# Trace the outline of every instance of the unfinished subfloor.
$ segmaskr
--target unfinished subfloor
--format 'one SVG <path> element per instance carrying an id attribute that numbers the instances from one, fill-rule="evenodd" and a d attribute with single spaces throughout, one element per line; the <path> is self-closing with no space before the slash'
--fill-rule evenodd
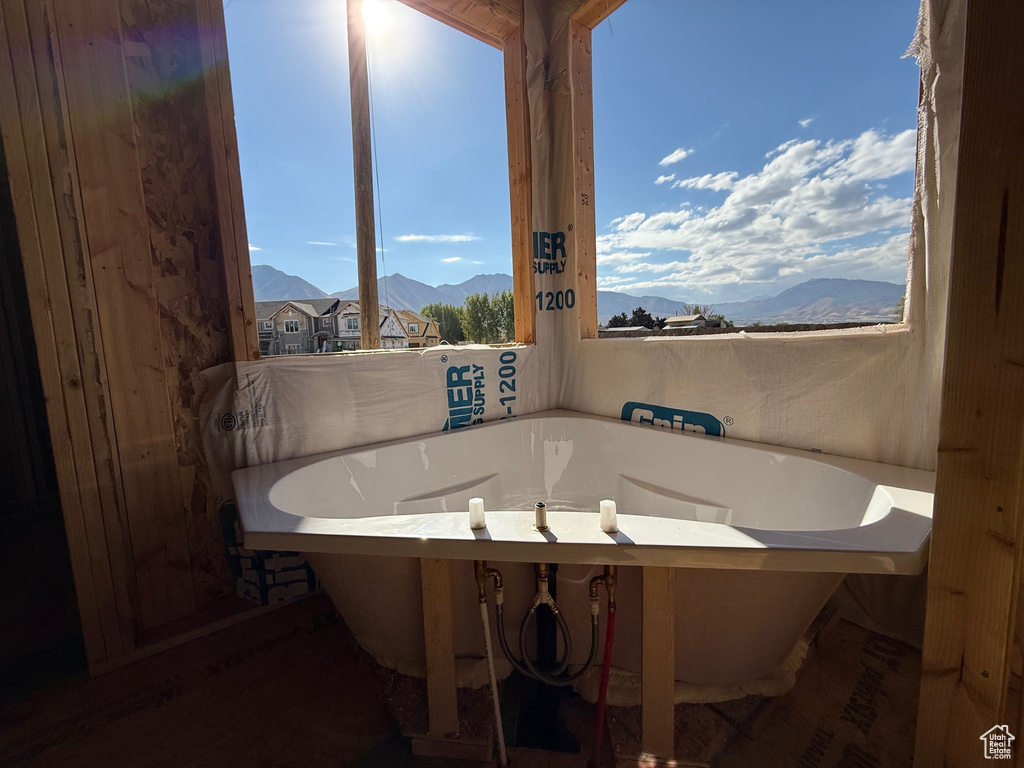
<path id="1" fill-rule="evenodd" d="M 317 595 L 133 664 L 96 679 L 79 679 L 33 695 L 0 711 L 0 766 L 258 766 L 269 768 L 460 766 L 467 768 L 483 764 L 413 757 L 388 707 L 389 679 L 357 647 L 325 596 Z M 747 700 L 711 706 L 677 706 L 677 756 L 683 765 L 709 765 L 714 767 L 897 768 L 910 767 L 920 670 L 919 652 L 840 620 L 824 633 L 791 692 L 773 701 Z M 519 749 L 511 753 L 514 768 L 586 766 L 592 741 L 593 708 L 570 693 L 564 704 L 564 719 L 585 747 L 581 757 Z M 619 758 L 638 736 L 638 711 L 612 708 L 601 766 L 630 765 Z"/>

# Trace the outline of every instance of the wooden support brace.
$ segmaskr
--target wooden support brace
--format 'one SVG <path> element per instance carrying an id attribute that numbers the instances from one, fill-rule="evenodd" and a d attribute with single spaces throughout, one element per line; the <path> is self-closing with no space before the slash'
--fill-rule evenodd
<path id="1" fill-rule="evenodd" d="M 643 567 L 642 619 L 641 746 L 643 753 L 658 758 L 671 759 L 674 755 L 674 705 L 675 661 L 673 603 L 673 569 L 665 567 Z"/>
<path id="2" fill-rule="evenodd" d="M 420 559 L 426 658 L 429 735 L 434 738 L 457 734 L 459 727 L 454 657 L 450 565 L 449 561 L 438 559 Z"/>
<path id="3" fill-rule="evenodd" d="M 347 21 L 353 148 L 353 165 L 355 196 L 355 212 L 361 345 L 362 349 L 380 349 L 380 319 L 377 280 L 371 131 L 369 101 L 369 89 L 364 25 L 362 15 L 363 0 L 347 0 Z"/>

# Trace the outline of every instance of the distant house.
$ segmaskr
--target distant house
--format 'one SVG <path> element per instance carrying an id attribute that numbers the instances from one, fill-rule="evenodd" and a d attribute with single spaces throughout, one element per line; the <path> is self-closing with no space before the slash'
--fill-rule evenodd
<path id="1" fill-rule="evenodd" d="M 439 329 L 434 319 L 422 315 L 408 310 L 395 310 L 395 314 L 404 327 L 408 338 L 408 347 L 413 348 L 423 348 L 437 345 L 440 341 Z"/>
<path id="2" fill-rule="evenodd" d="M 665 323 L 665 328 L 702 328 L 708 326 L 708 321 L 702 314 L 692 314 L 694 315 L 676 316 L 668 318 Z"/>
<path id="3" fill-rule="evenodd" d="M 361 328 L 362 318 L 358 302 L 348 301 L 340 304 L 335 310 L 336 324 L 336 335 L 333 348 L 329 351 L 347 351 L 361 349 Z M 395 312 L 382 304 L 379 308 L 380 318 L 380 326 L 381 348 L 386 349 L 408 348 L 410 346 L 408 337 L 402 324 L 395 316 Z"/>
<path id="4" fill-rule="evenodd" d="M 277 355 L 358 350 L 361 346 L 361 318 L 358 303 L 353 301 L 344 302 L 335 298 L 256 302 L 257 329 L 261 355 Z M 390 308 L 381 305 L 381 347 L 386 349 L 407 348 L 410 343 L 405 328 Z"/>
<path id="5" fill-rule="evenodd" d="M 314 352 L 319 349 L 318 343 L 325 333 L 334 333 L 328 330 L 334 323 L 325 313 L 330 313 L 338 302 L 338 299 L 309 299 L 298 301 L 256 302 L 257 329 L 261 355 L 297 354 Z"/>

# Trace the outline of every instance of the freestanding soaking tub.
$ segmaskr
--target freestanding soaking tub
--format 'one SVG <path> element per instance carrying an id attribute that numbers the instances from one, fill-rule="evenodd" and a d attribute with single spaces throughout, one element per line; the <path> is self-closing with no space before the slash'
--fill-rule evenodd
<path id="1" fill-rule="evenodd" d="M 464 684 L 483 684 L 484 673 L 471 667 L 484 654 L 472 560 L 484 560 L 504 573 L 507 615 L 515 628 L 535 590 L 532 562 L 559 563 L 558 601 L 574 636 L 573 662 L 585 661 L 589 634 L 588 579 L 606 564 L 619 565 L 618 622 L 612 666 L 633 674 L 640 670 L 640 567 L 646 565 L 674 567 L 676 679 L 689 684 L 690 698 L 725 698 L 778 669 L 846 573 L 920 573 L 926 560 L 931 521 L 933 473 L 642 425 L 558 410 L 495 423 L 239 470 L 233 474 L 246 548 L 304 551 L 357 640 L 383 664 L 409 674 L 422 674 L 424 653 L 419 557 L 461 560 L 452 567 L 454 642 Z M 617 501 L 618 533 L 601 532 L 598 509 L 602 498 Z M 467 510 L 471 496 L 485 499 L 487 529 L 471 530 Z M 536 501 L 547 502 L 549 532 L 534 530 Z"/>

